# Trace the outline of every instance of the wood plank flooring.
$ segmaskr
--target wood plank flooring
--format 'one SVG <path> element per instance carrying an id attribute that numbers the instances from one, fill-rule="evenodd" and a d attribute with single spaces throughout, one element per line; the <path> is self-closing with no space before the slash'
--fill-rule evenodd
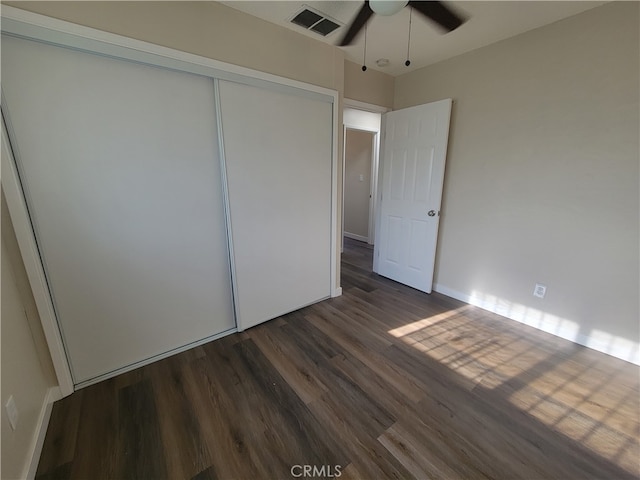
<path id="1" fill-rule="evenodd" d="M 347 239 L 342 264 L 343 296 L 305 308 L 239 334 L 235 334 L 81 390 L 55 404 L 37 472 L 37 479 L 284 479 L 288 478 L 429 479 L 623 479 L 640 477 L 639 368 L 435 293 L 426 295 L 371 273 L 371 247 Z"/>

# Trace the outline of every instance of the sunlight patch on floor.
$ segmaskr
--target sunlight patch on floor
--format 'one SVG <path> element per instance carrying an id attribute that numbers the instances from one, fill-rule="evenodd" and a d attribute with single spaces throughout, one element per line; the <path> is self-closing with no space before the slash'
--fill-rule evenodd
<path id="1" fill-rule="evenodd" d="M 388 331 L 388 333 L 397 338 L 400 338 L 412 333 L 419 331 L 428 326 L 445 319 L 449 318 L 472 308 L 470 305 L 466 305 L 457 309 L 450 310 L 445 312 L 416 321 Z"/>
<path id="2" fill-rule="evenodd" d="M 393 328 L 387 332 L 471 381 L 470 388 L 483 388 L 500 392 L 514 406 L 547 426 L 633 473 L 638 473 L 640 415 L 637 385 L 630 385 L 627 391 L 611 391 L 609 385 L 614 381 L 621 382 L 617 374 L 606 374 L 598 368 L 597 361 L 587 361 L 582 349 L 563 348 L 556 340 L 546 344 L 525 329 L 511 328 L 507 320 L 493 319 L 479 320 L 470 304 Z M 503 301 L 495 297 L 486 296 L 484 302 L 490 302 L 504 312 L 504 316 L 517 317 L 528 320 L 522 322 L 565 338 L 578 335 L 579 327 L 577 323 L 531 308 Z M 600 338 L 612 339 L 600 332 Z"/>
<path id="3" fill-rule="evenodd" d="M 531 415 L 550 428 L 559 432 L 591 450 L 632 472 L 638 473 L 638 457 L 640 453 L 640 447 L 636 439 L 639 419 L 637 394 L 630 390 L 627 395 L 609 391 L 608 386 L 616 379 L 616 375 L 606 376 L 594 369 L 594 365 L 581 365 L 569 358 L 547 371 L 542 375 L 528 382 L 510 395 L 509 400 L 515 406 Z M 566 372 L 568 366 L 572 371 Z"/>

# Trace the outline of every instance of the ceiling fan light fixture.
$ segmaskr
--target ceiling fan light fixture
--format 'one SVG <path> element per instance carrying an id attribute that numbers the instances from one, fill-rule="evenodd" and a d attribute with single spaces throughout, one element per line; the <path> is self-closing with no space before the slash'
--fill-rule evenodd
<path id="1" fill-rule="evenodd" d="M 390 16 L 395 14 L 402 10 L 408 3 L 408 1 L 400 0 L 370 0 L 369 4 L 372 10 L 377 14 L 385 16 Z"/>

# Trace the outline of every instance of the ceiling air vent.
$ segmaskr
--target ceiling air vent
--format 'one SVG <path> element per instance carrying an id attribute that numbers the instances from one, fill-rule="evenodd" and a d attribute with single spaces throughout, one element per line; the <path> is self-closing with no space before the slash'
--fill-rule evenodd
<path id="1" fill-rule="evenodd" d="M 304 28 L 315 32 L 323 36 L 327 36 L 341 26 L 340 24 L 326 15 L 304 4 L 302 9 L 290 19 L 291 22 Z"/>

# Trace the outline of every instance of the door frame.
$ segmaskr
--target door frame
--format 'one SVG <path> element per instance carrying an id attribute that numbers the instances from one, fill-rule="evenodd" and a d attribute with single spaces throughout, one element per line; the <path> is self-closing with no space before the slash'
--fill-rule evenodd
<path id="1" fill-rule="evenodd" d="M 9 6 L 3 6 L 1 13 L 2 23 L 2 33 L 63 47 L 71 48 L 90 53 L 226 80 L 277 90 L 285 89 L 293 94 L 319 99 L 332 104 L 332 111 L 331 212 L 330 292 L 332 297 L 341 295 L 339 263 L 340 259 L 338 237 L 342 232 L 339 228 L 338 195 L 338 141 L 339 95 L 336 90 L 326 88 L 196 55 L 30 12 Z M 11 156 L 4 154 L 12 149 L 3 121 L 2 184 L 11 218 L 16 230 L 20 251 L 34 296 L 62 395 L 69 396 L 75 389 L 68 360 L 44 272 L 17 170 Z M 122 373 L 181 351 L 177 349 L 142 362 L 120 369 L 116 373 Z M 188 345 L 185 350 L 195 345 Z"/>
<path id="2" fill-rule="evenodd" d="M 371 246 L 374 242 L 374 201 L 376 192 L 378 152 L 377 151 L 379 144 L 379 133 L 374 130 L 369 130 L 360 128 L 356 128 L 344 125 L 343 130 L 344 145 L 343 148 L 343 192 L 342 215 L 342 224 L 343 236 L 362 241 L 362 238 L 358 238 L 353 234 L 348 234 L 345 229 L 344 225 L 345 195 L 344 180 L 346 173 L 347 151 L 347 130 L 363 132 L 372 134 L 370 166 L 370 181 L 368 211 L 368 231 L 365 241 Z"/>
<path id="3" fill-rule="evenodd" d="M 45 337 L 50 353 L 54 369 L 62 395 L 66 396 L 74 392 L 74 385 L 68 360 L 59 328 L 44 269 L 40 259 L 39 251 L 28 212 L 8 135 L 8 128 L 3 114 L 1 121 L 2 135 L 2 144 L 1 167 L 2 175 L 1 182 L 7 205 L 13 225 L 20 252 L 33 294 Z"/>
<path id="4" fill-rule="evenodd" d="M 363 131 L 374 133 L 371 169 L 370 201 L 369 206 L 369 227 L 367 243 L 371 245 L 375 244 L 378 202 L 377 196 L 379 177 L 379 165 L 381 142 L 381 136 L 384 114 L 392 110 L 389 108 L 345 98 L 343 102 L 343 109 L 349 108 L 355 110 L 359 110 L 364 112 L 380 114 L 381 117 L 379 129 L 357 122 L 343 122 L 342 176 L 341 229 L 341 251 L 344 251 L 344 215 L 345 181 L 344 183 L 346 164 L 346 133 L 347 129 Z"/>

